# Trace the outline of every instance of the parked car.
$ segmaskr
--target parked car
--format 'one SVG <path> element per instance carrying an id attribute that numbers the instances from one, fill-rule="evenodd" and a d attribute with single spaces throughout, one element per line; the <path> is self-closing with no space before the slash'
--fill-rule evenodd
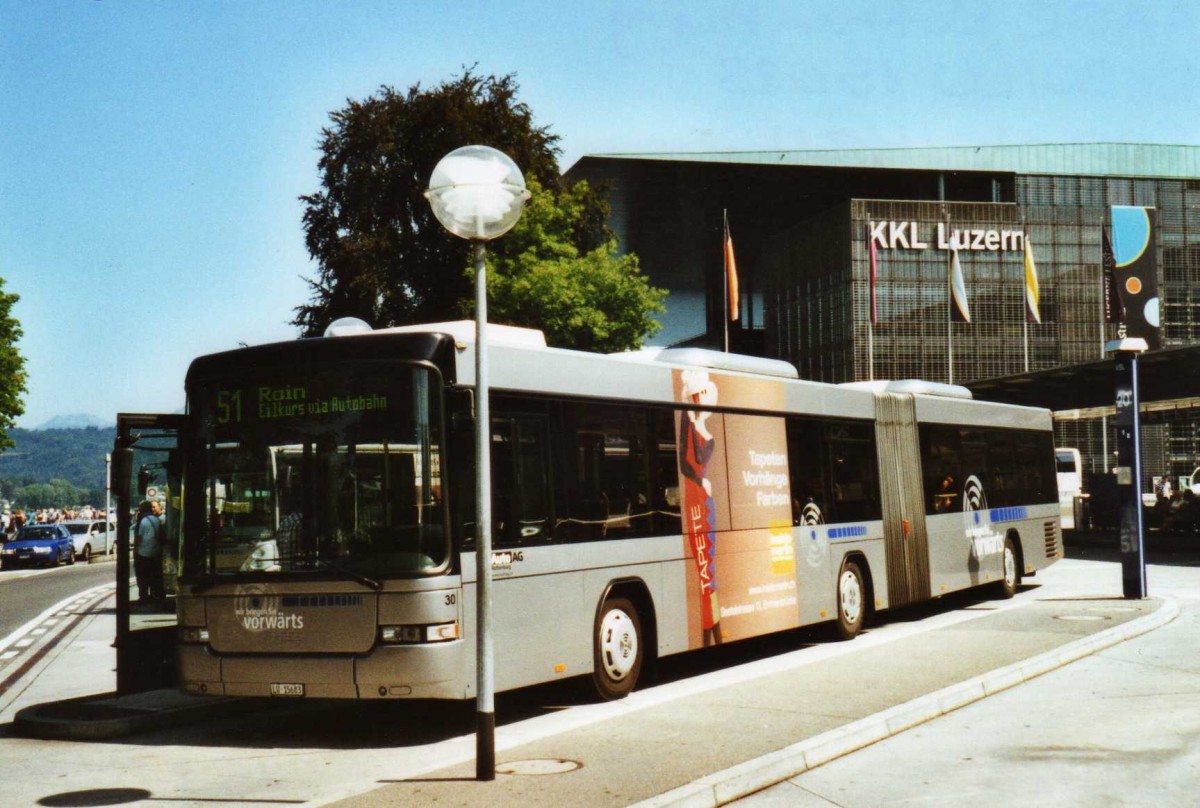
<path id="1" fill-rule="evenodd" d="M 64 522 L 73 539 L 75 554 L 80 559 L 87 560 L 94 554 L 107 554 L 112 549 L 116 539 L 116 525 L 101 519 L 80 519 L 78 520 L 68 520 Z"/>
<path id="2" fill-rule="evenodd" d="M 7 569 L 24 565 L 46 565 L 71 564 L 75 563 L 75 546 L 68 529 L 63 524 L 39 524 L 22 527 L 13 540 L 6 543 L 0 551 L 0 558 Z"/>

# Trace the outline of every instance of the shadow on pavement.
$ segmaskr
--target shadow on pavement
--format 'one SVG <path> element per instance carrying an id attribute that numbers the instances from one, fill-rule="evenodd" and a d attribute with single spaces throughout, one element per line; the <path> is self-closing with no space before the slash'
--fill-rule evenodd
<path id="1" fill-rule="evenodd" d="M 1194 567 L 1200 566 L 1200 536 L 1189 534 L 1179 534 L 1163 533 L 1156 530 L 1149 530 L 1144 534 L 1146 564 Z M 1063 533 L 1066 558 L 1104 561 L 1121 563 L 1120 537 L 1117 531 L 1075 531 L 1067 530 Z"/>

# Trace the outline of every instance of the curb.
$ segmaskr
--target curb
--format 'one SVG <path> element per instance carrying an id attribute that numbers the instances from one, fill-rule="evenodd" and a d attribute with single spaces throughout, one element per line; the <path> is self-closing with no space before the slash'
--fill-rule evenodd
<path id="1" fill-rule="evenodd" d="M 783 749 L 709 775 L 667 792 L 635 804 L 632 808 L 714 808 L 744 797 L 970 704 L 1169 623 L 1179 615 L 1178 601 L 1164 596 L 1161 607 L 1149 614 L 1025 660 L 985 673 L 970 680 L 947 687 L 797 743 Z"/>
<path id="2" fill-rule="evenodd" d="M 256 706 L 258 700 L 241 698 L 189 697 L 174 691 L 151 691 L 150 694 L 135 694 L 124 698 L 108 693 L 34 705 L 21 709 L 14 718 L 15 731 L 24 737 L 48 740 L 92 741 L 117 739 L 140 733 L 243 714 L 249 710 L 266 708 Z M 167 707 L 138 704 L 139 696 L 158 694 L 180 699 L 181 703 Z M 197 699 L 193 702 L 181 701 L 185 699 Z"/>

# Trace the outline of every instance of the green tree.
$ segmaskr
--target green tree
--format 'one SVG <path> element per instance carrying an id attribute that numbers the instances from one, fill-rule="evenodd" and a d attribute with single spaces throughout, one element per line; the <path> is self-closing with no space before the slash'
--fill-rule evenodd
<path id="1" fill-rule="evenodd" d="M 309 304 L 298 307 L 294 322 L 307 335 L 320 334 L 329 322 L 341 316 L 358 316 L 377 326 L 450 319 L 459 311 L 460 300 L 471 295 L 470 281 L 465 275 L 469 245 L 449 235 L 436 220 L 423 194 L 436 163 L 455 147 L 484 142 L 508 154 L 529 176 L 556 177 L 555 136 L 534 124 L 530 109 L 515 99 L 518 87 L 513 77 L 480 77 L 468 68 L 462 76 L 427 91 L 414 84 L 405 94 L 386 86 L 364 101 L 348 100 L 346 107 L 330 113 L 332 124 L 322 131 L 319 163 L 322 191 L 301 197 L 305 205 L 303 220 L 308 251 L 319 267 Z"/>
<path id="2" fill-rule="evenodd" d="M 468 68 L 462 76 L 426 91 L 416 84 L 403 94 L 385 85 L 373 96 L 331 113 L 331 124 L 322 131 L 319 162 L 322 190 L 300 198 L 305 206 L 303 221 L 309 254 L 319 265 L 308 303 L 297 308 L 294 322 L 306 336 L 320 334 L 334 318 L 356 315 L 377 327 L 454 319 L 469 313 L 473 296 L 469 244 L 447 233 L 434 217 L 424 194 L 435 164 L 453 149 L 476 142 L 508 153 L 539 192 L 517 233 L 504 236 L 488 247 L 500 272 L 510 279 L 494 287 L 501 298 L 497 320 L 547 328 L 553 344 L 599 350 L 632 345 L 658 328 L 649 315 L 660 310 L 662 294 L 649 290 L 633 256 L 618 256 L 613 236 L 606 224 L 608 208 L 602 194 L 585 185 L 565 189 L 557 167 L 557 137 L 535 123 L 530 108 L 517 100 L 518 86 L 513 75 L 481 77 Z M 578 288 L 567 288 L 572 273 Z"/>
<path id="3" fill-rule="evenodd" d="M 36 483 L 16 489 L 13 496 L 14 504 L 26 508 L 32 508 L 69 507 L 81 504 L 85 492 L 64 479 L 53 479 L 46 483 Z"/>
<path id="4" fill-rule="evenodd" d="M 0 278 L 0 451 L 12 446 L 13 442 L 8 433 L 15 425 L 15 419 L 24 413 L 23 395 L 26 391 L 26 381 L 25 360 L 18 350 L 17 344 L 23 333 L 19 323 L 12 314 L 13 307 L 19 299 L 19 295 L 3 292 L 4 281 Z"/>
<path id="5" fill-rule="evenodd" d="M 532 195 L 522 219 L 489 256 L 489 319 L 502 323 L 542 328 L 550 345 L 602 352 L 632 350 L 661 327 L 651 315 L 665 311 L 662 302 L 667 292 L 650 286 L 634 255 L 618 255 L 616 240 L 611 237 L 589 249 L 579 247 L 588 241 L 578 235 L 590 227 L 591 208 L 595 195 L 585 181 L 555 193 L 534 180 L 528 183 Z"/>

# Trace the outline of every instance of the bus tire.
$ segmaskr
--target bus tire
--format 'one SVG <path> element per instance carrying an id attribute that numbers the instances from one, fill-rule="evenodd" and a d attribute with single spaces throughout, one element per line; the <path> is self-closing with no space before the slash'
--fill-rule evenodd
<path id="1" fill-rule="evenodd" d="M 618 597 L 605 600 L 597 614 L 594 627 L 594 667 L 592 679 L 596 694 L 603 700 L 621 699 L 634 689 L 640 673 L 643 660 L 643 637 L 640 619 L 635 607 L 628 599 Z"/>
<path id="2" fill-rule="evenodd" d="M 856 562 L 847 560 L 843 564 L 838 575 L 836 590 L 836 606 L 837 610 L 836 627 L 839 637 L 843 640 L 850 640 L 859 634 L 863 626 L 866 609 L 866 592 L 862 574 Z"/>
<path id="3" fill-rule="evenodd" d="M 1006 537 L 1002 553 L 1002 577 L 997 588 L 1002 599 L 1011 599 L 1015 594 L 1021 578 L 1015 546 L 1011 537 Z"/>

